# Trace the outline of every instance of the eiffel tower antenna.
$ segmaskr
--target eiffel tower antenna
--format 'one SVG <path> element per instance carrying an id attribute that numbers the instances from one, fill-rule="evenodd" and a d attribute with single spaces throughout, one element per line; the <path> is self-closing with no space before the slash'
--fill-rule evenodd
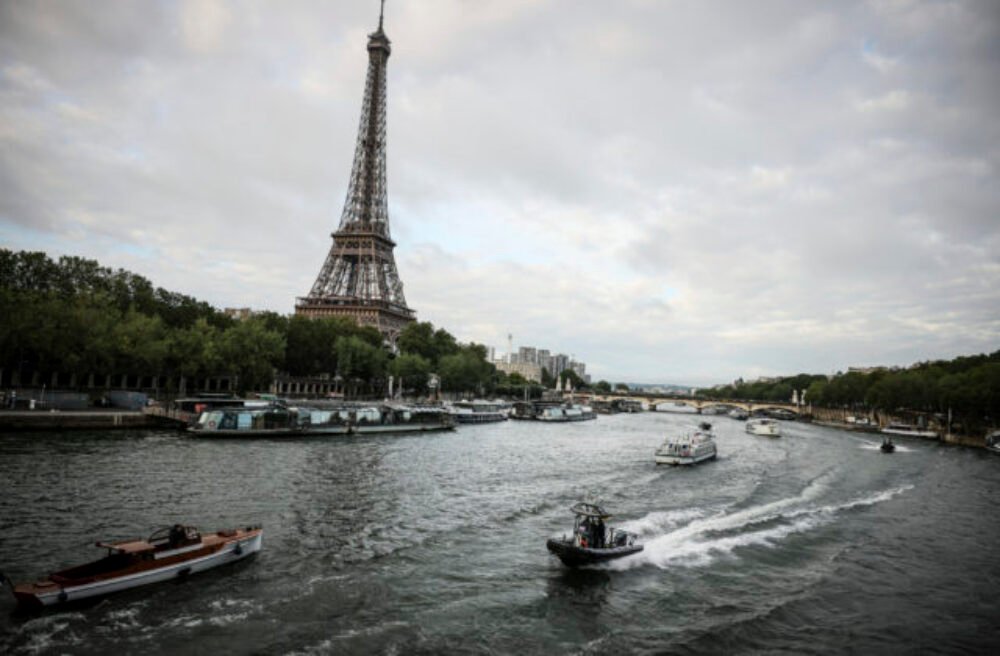
<path id="1" fill-rule="evenodd" d="M 392 343 L 405 325 L 415 320 L 415 313 L 407 305 L 393 255 L 395 244 L 390 237 L 386 177 L 386 65 L 391 52 L 390 41 L 383 32 L 384 0 L 380 1 L 379 28 L 368 37 L 369 62 L 355 153 L 343 211 L 338 229 L 332 234 L 333 244 L 308 295 L 297 300 L 295 313 L 313 317 L 350 316 L 360 324 L 376 327 Z"/>

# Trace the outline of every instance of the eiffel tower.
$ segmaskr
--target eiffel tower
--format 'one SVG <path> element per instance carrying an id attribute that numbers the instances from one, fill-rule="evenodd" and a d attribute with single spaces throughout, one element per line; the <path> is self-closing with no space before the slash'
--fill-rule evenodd
<path id="1" fill-rule="evenodd" d="M 384 0 L 382 0 L 378 29 L 368 37 L 369 62 L 357 142 L 346 199 L 338 229 L 332 235 L 333 243 L 309 295 L 297 299 L 296 313 L 313 317 L 350 316 L 361 325 L 375 326 L 392 344 L 405 325 L 415 320 L 415 312 L 407 306 L 393 255 L 394 242 L 390 237 L 386 184 L 385 140 L 386 128 L 386 64 L 392 48 L 383 30 Z"/>

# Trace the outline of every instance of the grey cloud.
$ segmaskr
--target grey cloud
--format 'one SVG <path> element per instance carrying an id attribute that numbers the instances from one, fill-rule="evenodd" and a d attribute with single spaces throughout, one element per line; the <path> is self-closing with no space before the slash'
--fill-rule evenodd
<path id="1" fill-rule="evenodd" d="M 997 172 L 1000 167 L 1000 14 L 993 3 L 629 2 L 395 0 L 387 6 L 386 29 L 394 45 L 389 67 L 389 194 L 398 260 L 408 299 L 421 315 L 467 339 L 501 346 L 508 330 L 519 340 L 578 354 L 602 377 L 702 382 L 748 374 L 837 369 L 852 364 L 906 361 L 997 348 L 1000 287 Z M 4 3 L 0 13 L 0 227 L 19 244 L 45 243 L 143 273 L 158 283 L 224 305 L 250 305 L 286 312 L 312 282 L 337 224 L 354 146 L 366 65 L 365 36 L 375 26 L 377 3 L 189 3 Z"/>

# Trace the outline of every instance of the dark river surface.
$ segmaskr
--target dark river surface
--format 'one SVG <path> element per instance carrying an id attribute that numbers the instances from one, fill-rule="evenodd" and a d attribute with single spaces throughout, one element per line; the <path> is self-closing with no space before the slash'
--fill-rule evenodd
<path id="1" fill-rule="evenodd" d="M 224 441 L 190 438 L 172 432 L 0 435 L 0 569 L 19 582 L 101 555 L 92 542 L 144 536 L 157 526 L 181 521 L 208 530 L 253 523 L 264 525 L 264 550 L 254 558 L 181 581 L 128 591 L 89 606 L 31 616 L 15 615 L 9 594 L 0 603 L 0 652 L 97 654 L 556 653 L 1000 653 L 1000 456 L 903 437 L 895 455 L 877 450 L 878 437 L 799 423 L 785 423 L 779 440 L 747 435 L 739 421 L 713 416 L 721 457 L 690 470 L 655 466 L 652 454 L 664 437 L 693 423 L 695 416 L 648 412 L 564 425 L 514 421 L 422 436 Z M 545 539 L 572 529 L 571 503 L 595 499 L 616 515 L 610 523 L 638 532 L 646 550 L 605 567 L 571 572 L 545 551 Z"/>

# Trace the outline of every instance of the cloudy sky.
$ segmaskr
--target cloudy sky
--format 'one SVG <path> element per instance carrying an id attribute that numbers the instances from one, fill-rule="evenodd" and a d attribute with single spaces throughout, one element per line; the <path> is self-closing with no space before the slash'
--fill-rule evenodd
<path id="1" fill-rule="evenodd" d="M 896 364 L 997 350 L 1000 339 L 1000 3 L 905 0 L 860 2 L 649 0 L 387 0 L 385 29 L 394 46 L 388 69 L 388 170 L 391 226 L 408 303 L 425 319 L 459 337 L 505 349 L 507 340 L 576 355 L 596 378 L 706 385 L 747 376 L 839 371 L 853 365 Z M 247 306 L 289 314 L 318 274 L 343 206 L 367 67 L 366 36 L 377 25 L 377 0 L 259 1 L 0 2 L 0 247 L 84 256 L 140 273 L 158 285 L 226 307 Z"/>

